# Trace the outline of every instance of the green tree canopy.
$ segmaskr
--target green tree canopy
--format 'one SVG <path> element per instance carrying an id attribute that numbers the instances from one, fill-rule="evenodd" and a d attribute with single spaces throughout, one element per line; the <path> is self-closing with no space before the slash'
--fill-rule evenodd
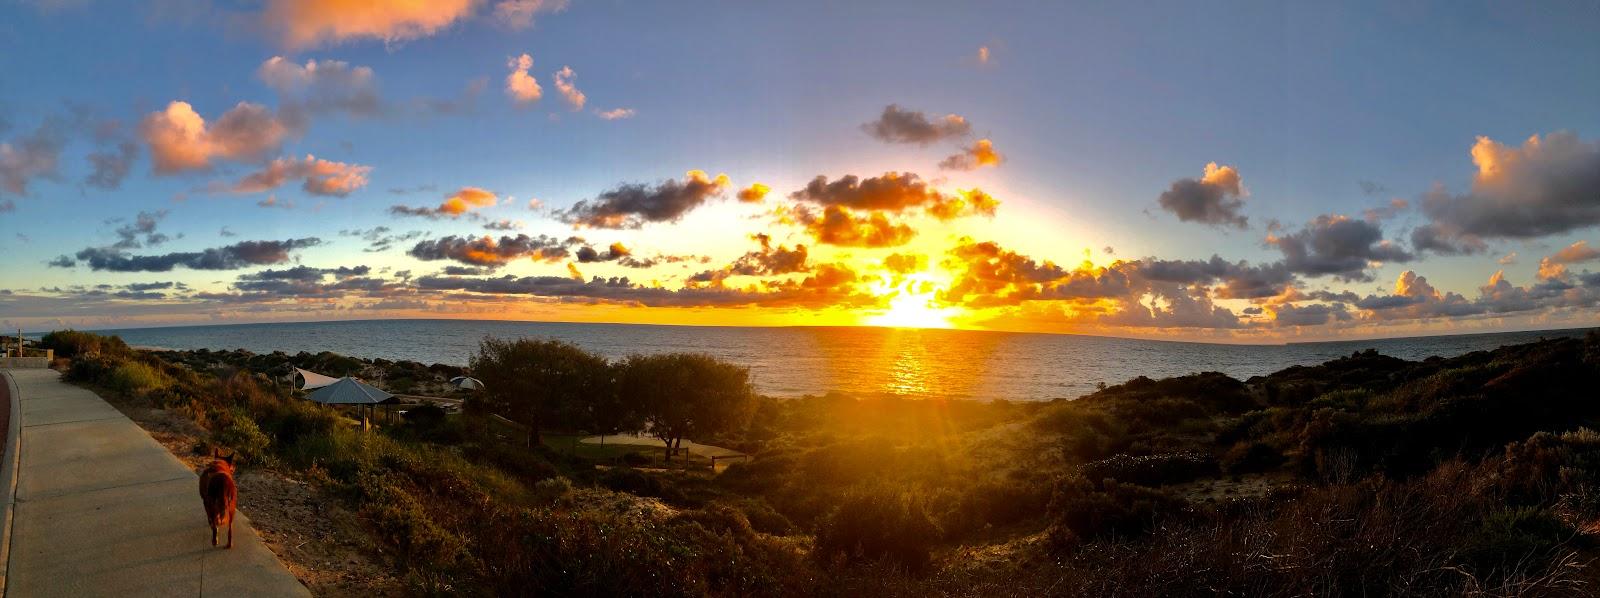
<path id="1" fill-rule="evenodd" d="M 755 395 L 749 382 L 748 369 L 701 354 L 675 353 L 655 355 L 633 355 L 620 364 L 618 379 L 620 395 L 638 407 L 652 434 L 671 448 L 678 448 L 685 437 L 703 437 L 733 430 L 747 422 L 756 405 Z"/>
<path id="2" fill-rule="evenodd" d="M 536 439 L 540 427 L 579 427 L 587 423 L 574 415 L 583 412 L 582 405 L 602 402 L 614 394 L 610 364 L 603 358 L 563 341 L 526 339 L 510 340 L 487 338 L 481 342 L 479 352 L 469 362 L 473 375 L 486 383 L 477 407 L 531 427 L 530 434 Z"/>

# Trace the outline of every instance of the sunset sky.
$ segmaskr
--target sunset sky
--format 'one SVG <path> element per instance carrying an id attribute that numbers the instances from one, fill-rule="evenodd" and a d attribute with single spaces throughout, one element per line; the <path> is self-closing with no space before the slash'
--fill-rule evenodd
<path id="1" fill-rule="evenodd" d="M 732 325 L 908 325 L 1256 342 L 1600 325 L 1600 9 L 1595 2 L 1485 3 L 1141 3 L 639 2 L 541 0 L 397 2 L 0 0 L 0 326 L 32 330 L 243 322 L 427 317 Z"/>

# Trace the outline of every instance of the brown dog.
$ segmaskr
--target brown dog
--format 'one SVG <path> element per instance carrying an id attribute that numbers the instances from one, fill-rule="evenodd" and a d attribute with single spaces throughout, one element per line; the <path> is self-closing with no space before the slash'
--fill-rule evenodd
<path id="1" fill-rule="evenodd" d="M 237 500 L 237 491 L 234 479 L 233 455 L 218 458 L 199 475 L 199 490 L 212 532 L 212 545 L 216 546 L 218 542 L 218 528 L 226 525 L 228 533 L 227 548 L 231 549 L 233 544 L 232 526 Z"/>

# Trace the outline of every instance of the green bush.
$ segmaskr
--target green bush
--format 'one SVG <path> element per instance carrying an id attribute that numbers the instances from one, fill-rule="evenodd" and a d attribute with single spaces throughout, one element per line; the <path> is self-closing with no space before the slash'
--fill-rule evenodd
<path id="1" fill-rule="evenodd" d="M 1470 535 L 1460 552 L 1478 574 L 1505 573 L 1526 561 L 1539 561 L 1575 535 L 1574 530 L 1550 512 L 1534 507 L 1522 507 L 1500 511 L 1485 518 L 1475 533 Z"/>
<path id="2" fill-rule="evenodd" d="M 266 456 L 271 440 L 243 410 L 235 409 L 225 426 L 213 434 L 213 439 L 216 443 L 228 448 L 243 462 L 256 463 L 262 462 Z"/>
<path id="3" fill-rule="evenodd" d="M 849 563 L 887 562 L 911 571 L 921 571 L 929 565 L 932 548 L 942 532 L 927 514 L 922 503 L 907 493 L 894 488 L 874 486 L 856 489 L 846 494 L 835 510 L 822 520 L 816 533 L 815 542 L 816 556 L 825 561 L 841 559 Z"/>
<path id="4" fill-rule="evenodd" d="M 137 361 L 125 361 L 115 366 L 105 381 L 106 385 L 124 394 L 133 395 L 164 388 L 171 383 L 171 379 L 153 367 Z"/>
<path id="5" fill-rule="evenodd" d="M 41 339 L 40 344 L 43 348 L 52 349 L 58 357 L 74 358 L 84 356 L 98 356 L 115 357 L 125 355 L 129 352 L 129 348 L 119 336 L 104 336 L 69 329 L 47 333 Z"/>
<path id="6" fill-rule="evenodd" d="M 1050 516 L 1056 524 L 1064 527 L 1080 538 L 1091 538 L 1141 536 L 1153 529 L 1158 518 L 1176 513 L 1183 508 L 1183 501 L 1162 491 L 1137 485 L 1106 481 L 1098 487 L 1080 476 L 1063 480 L 1057 487 L 1048 509 Z"/>
<path id="7" fill-rule="evenodd" d="M 1204 476 L 1215 476 L 1219 470 L 1217 460 L 1208 454 L 1192 452 L 1134 456 L 1122 454 L 1081 466 L 1080 470 L 1086 479 L 1093 480 L 1113 479 L 1118 481 L 1152 487 L 1173 484 L 1185 483 Z"/>

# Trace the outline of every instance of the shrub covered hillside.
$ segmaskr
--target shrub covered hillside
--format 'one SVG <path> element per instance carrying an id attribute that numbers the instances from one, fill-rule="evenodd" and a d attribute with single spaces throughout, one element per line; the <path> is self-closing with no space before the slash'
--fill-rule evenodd
<path id="1" fill-rule="evenodd" d="M 248 361 L 188 359 L 182 365 L 105 340 L 76 339 L 65 376 L 108 392 L 189 415 L 212 434 L 209 441 L 247 454 L 252 466 L 276 468 L 357 509 L 394 569 L 420 594 L 725 596 L 1118 595 L 1138 596 L 1465 595 L 1587 596 L 1600 592 L 1595 535 L 1600 529 L 1600 384 L 1600 332 L 1583 339 L 1555 339 L 1452 358 L 1407 362 L 1369 352 L 1242 381 L 1212 372 L 1162 380 L 1139 378 L 1072 401 L 1041 403 L 860 399 L 836 395 L 790 399 L 742 396 L 742 369 L 694 355 L 607 361 L 560 343 L 486 343 L 472 373 L 569 390 L 489 394 L 457 416 L 421 409 L 405 423 L 363 433 L 342 413 L 305 402 L 265 381 Z M 649 426 L 669 443 L 684 439 L 738 449 L 753 457 L 715 473 L 704 462 L 664 461 L 661 448 L 579 445 L 577 435 Z M 717 398 L 685 397 L 712 375 L 725 378 Z M 499 417 L 527 425 L 508 431 Z"/>

